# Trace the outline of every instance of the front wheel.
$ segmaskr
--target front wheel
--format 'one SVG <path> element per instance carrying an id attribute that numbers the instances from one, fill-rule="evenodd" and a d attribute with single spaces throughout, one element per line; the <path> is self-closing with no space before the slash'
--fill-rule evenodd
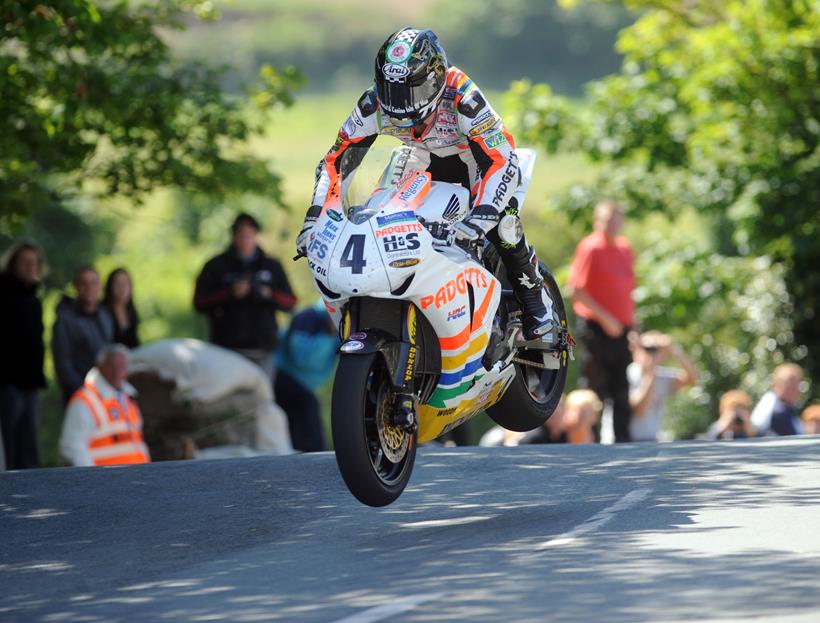
<path id="1" fill-rule="evenodd" d="M 521 432 L 532 430 L 544 424 L 557 407 L 567 380 L 569 354 L 567 350 L 551 351 L 525 349 L 517 351 L 516 375 L 501 400 L 495 405 L 487 409 L 487 412 L 496 423 L 509 430 Z M 568 327 L 564 303 L 558 286 L 549 270 L 541 263 L 539 268 L 544 280 L 544 285 L 553 303 L 553 321 L 565 331 Z"/>
<path id="2" fill-rule="evenodd" d="M 336 459 L 342 476 L 351 493 L 362 503 L 376 507 L 388 505 L 400 495 L 409 481 L 416 455 L 416 440 L 414 434 L 390 424 L 390 414 L 394 400 L 389 374 L 380 353 L 341 356 L 333 386 L 331 420 Z"/>

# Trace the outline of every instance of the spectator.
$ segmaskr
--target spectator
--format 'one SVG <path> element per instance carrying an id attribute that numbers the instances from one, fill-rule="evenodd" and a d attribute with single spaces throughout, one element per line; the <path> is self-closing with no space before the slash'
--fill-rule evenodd
<path id="1" fill-rule="evenodd" d="M 656 331 L 647 331 L 632 341 L 634 362 L 627 367 L 627 376 L 630 386 L 630 404 L 632 411 L 630 426 L 630 436 L 632 441 L 657 441 L 665 411 L 665 401 L 682 388 L 697 383 L 698 373 L 693 363 L 685 354 L 679 345 L 673 343 L 669 336 Z M 660 365 L 671 358 L 680 365 L 679 369 Z"/>
<path id="2" fill-rule="evenodd" d="M 0 364 L 0 446 L 0 470 L 4 453 L 8 470 L 39 467 L 37 390 L 46 386 L 43 368 L 44 354 L 42 308 L 37 292 L 43 272 L 44 260 L 42 249 L 33 242 L 23 241 L 13 246 L 6 256 L 0 276 Z"/>
<path id="3" fill-rule="evenodd" d="M 567 434 L 565 428 L 564 416 L 566 408 L 566 396 L 562 396 L 557 407 L 548 420 L 541 426 L 533 430 L 526 433 L 517 441 L 517 445 L 543 444 L 556 443 L 567 443 Z"/>
<path id="4" fill-rule="evenodd" d="M 276 355 L 276 374 L 274 394 L 277 402 L 287 413 L 293 447 L 305 452 L 326 450 L 322 426 L 320 405 L 315 393 L 334 371 L 337 359 L 339 339 L 335 326 L 322 301 L 313 306 L 305 309 L 294 316 L 279 345 Z"/>
<path id="5" fill-rule="evenodd" d="M 132 283 L 129 273 L 123 268 L 117 268 L 109 274 L 106 282 L 103 299 L 103 305 L 108 311 L 114 322 L 114 331 L 113 342 L 122 344 L 130 349 L 136 348 L 140 344 L 138 336 L 138 329 L 139 319 L 133 301 L 133 292 Z"/>
<path id="6" fill-rule="evenodd" d="M 257 243 L 257 237 L 260 227 L 255 218 L 243 212 L 237 216 L 232 225 L 233 240 L 229 248 L 206 263 L 196 281 L 194 304 L 197 310 L 207 315 L 210 329 L 210 342 L 234 350 L 261 366 L 272 382 L 274 369 L 273 353 L 276 347 L 277 333 L 276 310 L 290 311 L 294 307 L 296 300 L 281 264 L 276 260 L 267 256 Z"/>
<path id="7" fill-rule="evenodd" d="M 804 409 L 801 416 L 803 427 L 803 432 L 806 434 L 816 435 L 820 434 L 820 404 L 812 404 Z"/>
<path id="8" fill-rule="evenodd" d="M 103 347 L 98 356 L 96 366 L 87 373 L 83 386 L 74 393 L 69 402 L 59 444 L 61 453 L 73 466 L 91 466 L 148 463 L 150 459 L 142 434 L 143 423 L 139 408 L 133 396 L 135 390 L 126 381 L 128 374 L 128 349 L 118 343 Z"/>
<path id="9" fill-rule="evenodd" d="M 101 289 L 100 276 L 94 267 L 86 265 L 81 267 L 75 272 L 74 285 L 77 292 L 76 300 L 64 295 L 57 307 L 52 337 L 52 351 L 57 378 L 63 394 L 63 399 L 66 404 L 76 390 L 82 386 L 86 374 L 94 366 L 98 352 L 106 345 L 112 343 L 114 330 L 113 321 L 107 310 L 100 306 L 99 299 Z"/>
<path id="10" fill-rule="evenodd" d="M 583 346 L 582 375 L 581 384 L 591 389 L 602 399 L 612 401 L 614 437 L 616 442 L 630 441 L 630 419 L 629 388 L 626 371 L 631 359 L 627 336 L 634 319 L 634 305 L 632 298 L 635 281 L 633 253 L 627 240 L 619 235 L 624 219 L 621 207 L 616 202 L 606 201 L 595 206 L 594 231 L 578 244 L 570 272 L 569 283 L 574 302 L 573 307 L 577 316 L 576 334 Z"/>
<path id="11" fill-rule="evenodd" d="M 741 390 L 730 390 L 721 396 L 719 407 L 719 417 L 702 436 L 707 439 L 737 439 L 753 437 L 757 436 L 757 430 L 751 422 L 752 401 L 749 395 Z"/>
<path id="12" fill-rule="evenodd" d="M 579 389 L 571 392 L 567 395 L 565 408 L 563 412 L 562 423 L 567 442 L 572 444 L 595 443 L 595 427 L 598 425 L 602 409 L 602 404 L 595 392 L 589 389 Z"/>
<path id="13" fill-rule="evenodd" d="M 751 421 L 758 431 L 764 434 L 789 435 L 801 434 L 802 430 L 802 425 L 798 416 L 797 405 L 800 399 L 803 376 L 802 368 L 798 365 L 793 363 L 785 363 L 776 367 L 773 374 L 772 389 L 764 394 L 752 412 Z"/>
<path id="14" fill-rule="evenodd" d="M 499 425 L 495 425 L 481 435 L 478 445 L 481 447 L 510 447 L 519 445 L 520 440 L 524 437 L 525 433 L 518 432 L 505 429 Z"/>

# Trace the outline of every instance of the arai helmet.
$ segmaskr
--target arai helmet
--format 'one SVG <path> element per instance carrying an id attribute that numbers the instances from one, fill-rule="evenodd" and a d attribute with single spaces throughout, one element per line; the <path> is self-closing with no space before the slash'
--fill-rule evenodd
<path id="1" fill-rule="evenodd" d="M 430 29 L 420 30 L 406 27 L 391 35 L 380 48 L 375 61 L 375 79 L 379 101 L 382 111 L 389 116 L 395 125 L 409 127 L 424 120 L 433 112 L 444 90 L 448 65 L 445 53 L 436 35 Z"/>

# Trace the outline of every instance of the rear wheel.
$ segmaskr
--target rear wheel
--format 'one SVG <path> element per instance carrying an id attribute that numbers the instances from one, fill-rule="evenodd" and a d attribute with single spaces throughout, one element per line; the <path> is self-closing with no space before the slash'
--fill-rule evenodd
<path id="1" fill-rule="evenodd" d="M 565 349 L 552 351 L 521 349 L 516 354 L 516 358 L 528 363 L 514 363 L 516 370 L 516 376 L 500 401 L 486 411 L 496 423 L 509 430 L 522 432 L 532 430 L 542 425 L 554 411 L 558 404 L 565 387 L 567 377 L 568 353 Z M 539 267 L 544 280 L 544 285 L 553 303 L 553 321 L 564 330 L 568 327 L 564 303 L 555 279 L 542 263 Z"/>
<path id="2" fill-rule="evenodd" d="M 380 354 L 367 354 L 342 356 L 337 369 L 332 395 L 332 432 L 337 463 L 343 478 L 351 493 L 364 504 L 377 507 L 390 504 L 401 494 L 409 481 L 416 454 L 415 434 L 390 424 L 390 414 L 394 400 L 389 375 Z"/>

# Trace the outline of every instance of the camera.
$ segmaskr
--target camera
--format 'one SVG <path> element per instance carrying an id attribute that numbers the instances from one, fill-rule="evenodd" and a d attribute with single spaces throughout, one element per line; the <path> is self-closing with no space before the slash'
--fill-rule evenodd
<path id="1" fill-rule="evenodd" d="M 742 426 L 744 423 L 744 421 L 741 415 L 739 410 L 734 410 L 733 424 Z"/>

